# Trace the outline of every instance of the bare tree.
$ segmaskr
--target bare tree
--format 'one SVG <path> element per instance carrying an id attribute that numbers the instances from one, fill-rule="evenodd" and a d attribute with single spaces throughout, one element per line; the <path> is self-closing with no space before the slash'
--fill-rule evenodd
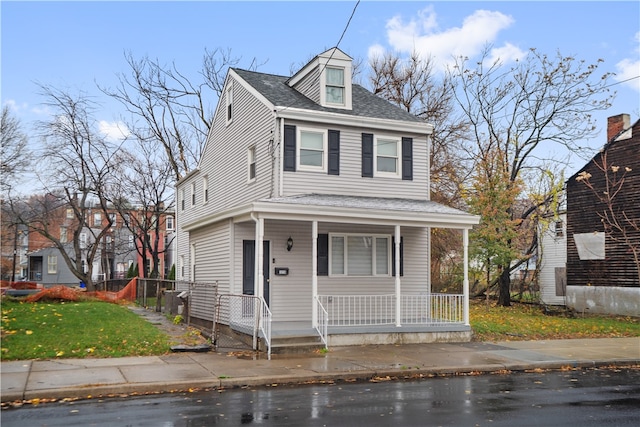
<path id="1" fill-rule="evenodd" d="M 4 194 L 8 194 L 13 187 L 20 174 L 26 170 L 30 162 L 30 153 L 27 146 L 28 142 L 27 136 L 22 132 L 20 121 L 12 115 L 11 111 L 7 105 L 2 110 L 0 121 L 1 154 L 0 167 L 0 189 Z"/>
<path id="2" fill-rule="evenodd" d="M 465 172 L 464 161 L 465 153 L 459 150 L 467 136 L 468 125 L 456 111 L 453 88 L 448 76 L 438 76 L 434 71 L 434 64 L 432 58 L 423 58 L 415 51 L 407 59 L 394 52 L 386 52 L 383 56 L 371 59 L 369 64 L 371 69 L 370 84 L 374 93 L 429 123 L 434 125 L 430 148 L 430 191 L 432 200 L 452 206 L 463 207 L 460 191 Z M 461 249 L 461 245 L 457 243 L 452 248 L 452 243 L 461 241 L 453 236 L 454 230 L 438 229 L 432 231 L 432 279 L 444 287 L 456 278 L 441 276 L 440 272 L 448 268 L 445 266 L 453 249 Z"/>
<path id="3" fill-rule="evenodd" d="M 129 166 L 122 171 L 114 186 L 112 203 L 124 219 L 125 226 L 132 234 L 136 242 L 135 247 L 142 260 L 151 259 L 151 277 L 159 277 L 160 256 L 165 253 L 172 241 L 166 241 L 166 246 L 160 241 L 162 230 L 166 229 L 165 222 L 166 216 L 173 212 L 174 206 L 172 169 L 152 143 L 140 141 L 137 148 L 136 156 L 132 153 L 122 153 L 120 160 Z M 148 271 L 143 267 L 143 277 L 148 277 Z"/>
<path id="4" fill-rule="evenodd" d="M 178 180 L 195 167 L 203 149 L 208 132 L 212 124 L 213 110 L 209 107 L 220 96 L 228 68 L 237 65 L 242 60 L 232 56 L 231 50 L 216 49 L 212 51 L 205 51 L 201 73 L 202 81 L 196 81 L 178 70 L 176 64 L 165 65 L 156 60 L 146 57 L 136 60 L 131 53 L 126 53 L 125 57 L 130 69 L 130 74 L 119 74 L 119 84 L 115 89 L 101 88 L 103 92 L 122 103 L 130 115 L 127 125 L 135 140 L 143 142 L 153 142 L 162 147 L 175 179 Z M 255 58 L 251 63 L 250 69 L 257 67 Z"/>
<path id="5" fill-rule="evenodd" d="M 594 111 L 606 109 L 610 104 L 611 96 L 607 87 L 609 74 L 596 76 L 598 64 L 589 65 L 572 57 L 566 57 L 559 54 L 553 59 L 532 49 L 526 58 L 511 67 L 505 67 L 498 61 L 489 63 L 489 49 L 486 49 L 480 61 L 469 64 L 468 58 L 458 58 L 450 76 L 457 84 L 456 99 L 471 126 L 473 136 L 469 151 L 479 160 L 496 151 L 502 153 L 499 159 L 510 186 L 521 180 L 527 184 L 525 174 L 544 167 L 545 155 L 554 144 L 562 146 L 573 152 L 580 152 L 579 142 L 594 135 L 595 128 L 591 115 Z M 530 223 L 526 220 L 543 207 L 551 205 L 557 193 L 540 194 L 528 207 L 519 211 L 513 206 L 507 208 L 507 216 L 522 225 Z M 498 304 L 505 306 L 510 305 L 510 275 L 517 264 L 504 262 L 500 267 Z M 525 184 L 520 199 L 526 199 L 530 192 L 539 193 Z M 510 238 L 505 244 L 511 248 L 517 243 Z"/>
<path id="6" fill-rule="evenodd" d="M 73 95 L 66 91 L 43 85 L 39 85 L 46 104 L 55 113 L 49 121 L 40 122 L 38 126 L 44 145 L 41 156 L 38 160 L 41 172 L 41 179 L 45 184 L 43 195 L 31 197 L 25 200 L 12 200 L 13 210 L 20 223 L 27 227 L 30 233 L 35 232 L 42 236 L 58 249 L 70 271 L 90 289 L 94 289 L 92 277 L 94 259 L 100 255 L 101 244 L 110 231 L 112 225 L 107 196 L 111 177 L 118 166 L 113 157 L 118 148 L 96 133 L 96 123 L 92 115 L 96 105 L 84 94 Z M 95 221 L 96 213 L 100 214 L 100 221 Z M 83 233 L 87 235 L 86 239 L 80 238 Z"/>

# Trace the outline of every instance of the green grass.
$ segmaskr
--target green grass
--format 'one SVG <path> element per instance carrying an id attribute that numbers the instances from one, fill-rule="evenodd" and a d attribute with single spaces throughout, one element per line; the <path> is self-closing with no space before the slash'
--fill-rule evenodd
<path id="1" fill-rule="evenodd" d="M 154 326 L 125 307 L 110 303 L 93 301 L 73 302 L 49 302 L 27 303 L 3 299 L 1 329 L 2 334 L 1 353 L 1 360 L 47 359 L 53 358 L 112 357 L 155 355 L 166 353 L 169 349 L 169 337 Z"/>
<path id="2" fill-rule="evenodd" d="M 484 302 L 474 302 L 470 306 L 470 321 L 474 334 L 474 341 L 539 340 L 544 339 L 589 338 L 621 337 L 640 336 L 640 319 L 633 317 L 619 317 L 590 315 L 573 317 L 558 315 L 545 315 L 539 305 L 513 303 L 511 307 L 503 307 L 492 304 L 488 309 Z"/>

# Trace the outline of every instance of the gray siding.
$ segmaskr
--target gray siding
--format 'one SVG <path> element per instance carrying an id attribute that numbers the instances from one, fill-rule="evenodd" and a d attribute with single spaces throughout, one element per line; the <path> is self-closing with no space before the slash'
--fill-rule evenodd
<path id="1" fill-rule="evenodd" d="M 344 195 L 354 195 L 374 197 L 389 197 L 428 200 L 428 155 L 426 135 L 405 134 L 390 132 L 381 133 L 361 128 L 348 128 L 323 125 L 322 127 L 312 126 L 321 129 L 333 129 L 340 130 L 340 175 L 329 175 L 325 172 L 312 172 L 308 171 L 284 172 L 284 196 L 313 193 Z M 413 137 L 413 181 L 402 180 L 400 176 L 396 178 L 381 177 L 367 178 L 362 178 L 362 159 L 361 136 L 362 132 L 394 137 Z M 297 126 L 309 127 L 303 123 L 291 123 Z"/>
<path id="2" fill-rule="evenodd" d="M 299 82 L 293 87 L 308 98 L 318 104 L 320 103 L 320 73 L 318 68 L 316 67 L 311 73 Z"/>

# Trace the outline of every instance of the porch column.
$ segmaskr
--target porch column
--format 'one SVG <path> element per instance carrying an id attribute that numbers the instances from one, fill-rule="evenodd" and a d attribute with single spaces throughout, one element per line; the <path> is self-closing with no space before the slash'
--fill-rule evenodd
<path id="1" fill-rule="evenodd" d="M 463 315 L 464 319 L 464 324 L 468 326 L 470 325 L 469 316 L 469 291 L 468 268 L 468 237 L 469 229 L 463 229 L 463 290 L 464 311 Z"/>
<path id="2" fill-rule="evenodd" d="M 256 272 L 255 277 L 256 282 L 254 286 L 256 296 L 264 297 L 264 283 L 263 260 L 264 253 L 263 249 L 264 231 L 264 218 L 258 218 L 256 222 L 255 249 L 256 256 L 255 263 Z"/>
<path id="3" fill-rule="evenodd" d="M 395 309 L 396 313 L 396 327 L 401 327 L 401 291 L 400 268 L 400 245 L 401 239 L 400 230 L 400 226 L 396 224 L 395 229 L 395 244 L 393 249 L 395 252 L 395 287 L 396 305 Z"/>
<path id="4" fill-rule="evenodd" d="M 318 325 L 318 313 L 317 298 L 318 294 L 317 271 L 317 249 L 318 227 L 318 223 L 314 220 L 312 223 L 312 326 L 317 329 Z"/>

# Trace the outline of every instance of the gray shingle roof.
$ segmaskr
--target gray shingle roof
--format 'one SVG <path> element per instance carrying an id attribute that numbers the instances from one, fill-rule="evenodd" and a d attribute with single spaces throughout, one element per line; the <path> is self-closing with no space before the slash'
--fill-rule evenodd
<path id="1" fill-rule="evenodd" d="M 404 110 L 373 94 L 358 84 L 352 84 L 352 110 L 346 110 L 321 106 L 286 84 L 288 77 L 262 73 L 233 68 L 236 73 L 276 107 L 288 107 L 335 113 L 353 116 L 383 119 L 413 122 L 421 122 L 422 120 Z"/>
<path id="2" fill-rule="evenodd" d="M 324 207 L 332 207 L 390 211 L 409 212 L 429 214 L 437 214 L 460 215 L 469 216 L 469 214 L 463 211 L 443 205 L 433 201 L 395 198 L 370 197 L 354 196 L 320 194 L 305 194 L 293 196 L 271 198 L 259 200 L 262 202 Z"/>

